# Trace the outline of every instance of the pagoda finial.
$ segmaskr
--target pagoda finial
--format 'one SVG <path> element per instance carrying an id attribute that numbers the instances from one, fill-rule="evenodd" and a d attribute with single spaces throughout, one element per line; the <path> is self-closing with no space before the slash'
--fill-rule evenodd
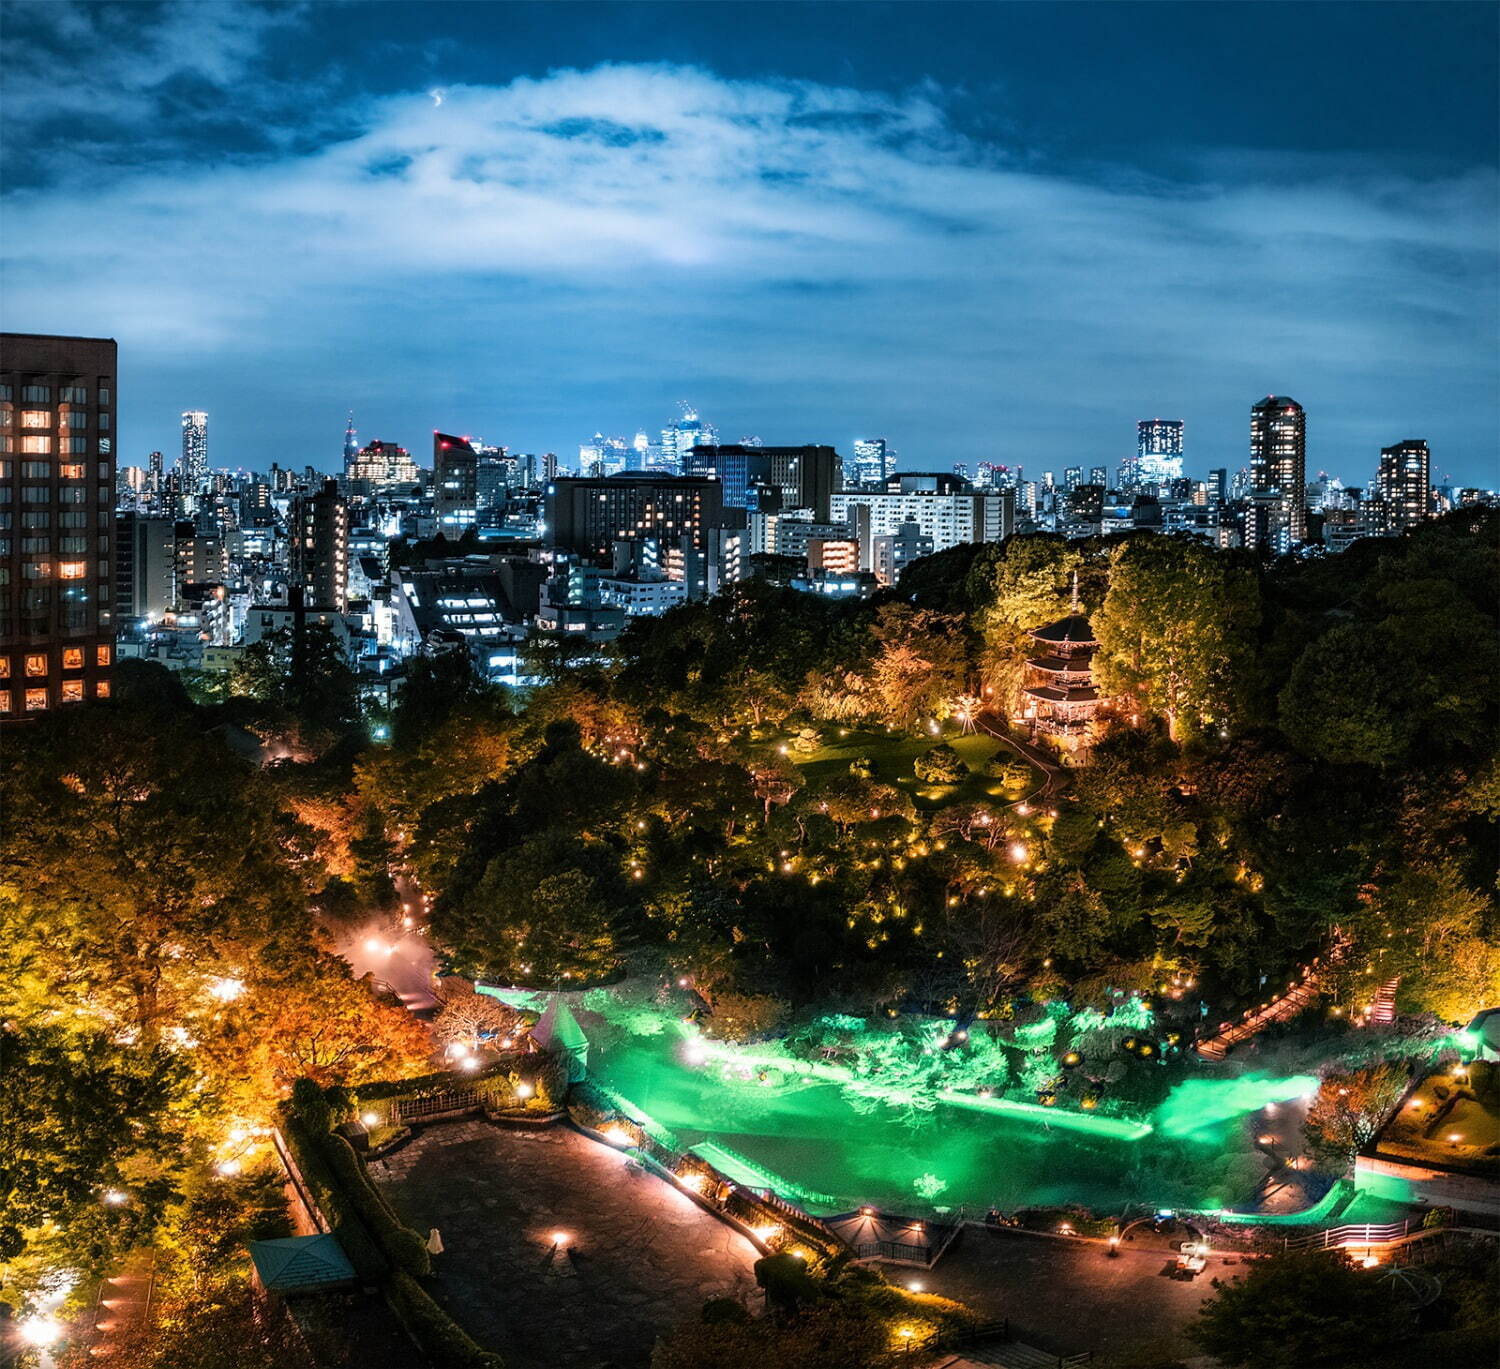
<path id="1" fill-rule="evenodd" d="M 1072 576 L 1072 583 L 1070 605 L 1070 610 L 1071 614 L 1076 615 L 1080 614 L 1081 610 L 1078 585 L 1078 573 L 1075 569 Z"/>

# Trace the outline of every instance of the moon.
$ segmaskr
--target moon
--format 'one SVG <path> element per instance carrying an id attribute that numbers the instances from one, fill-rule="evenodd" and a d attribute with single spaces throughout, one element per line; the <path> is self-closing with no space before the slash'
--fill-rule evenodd
<path id="1" fill-rule="evenodd" d="M 445 91 L 436 88 L 428 92 L 434 103 L 434 107 L 438 107 L 443 104 Z"/>

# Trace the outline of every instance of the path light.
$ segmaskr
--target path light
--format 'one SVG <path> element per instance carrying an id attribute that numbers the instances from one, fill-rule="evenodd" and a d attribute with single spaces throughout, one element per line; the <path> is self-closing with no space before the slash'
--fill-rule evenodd
<path id="1" fill-rule="evenodd" d="M 128 1195 L 123 1191 L 116 1189 L 106 1189 L 102 1195 L 102 1201 L 108 1206 L 120 1206 L 128 1202 Z"/>
<path id="2" fill-rule="evenodd" d="M 361 1116 L 362 1123 L 368 1128 L 374 1128 L 380 1124 L 380 1115 L 372 1111 L 366 1111 Z"/>
<path id="3" fill-rule="evenodd" d="M 209 991 L 212 997 L 221 1002 L 230 1002 L 240 997 L 244 991 L 244 984 L 242 980 L 232 977 L 221 977 L 210 982 Z"/>
<path id="4" fill-rule="evenodd" d="M 566 1246 L 570 1240 L 570 1233 L 560 1230 L 552 1232 L 552 1241 L 554 1246 L 560 1248 Z"/>
<path id="5" fill-rule="evenodd" d="M 221 1177 L 232 1177 L 240 1173 L 242 1168 L 241 1162 L 237 1159 L 229 1159 L 219 1163 L 215 1167 L 215 1172 Z"/>
<path id="6" fill-rule="evenodd" d="M 925 1285 L 920 1281 L 914 1281 L 908 1285 L 910 1291 L 917 1293 L 922 1293 L 925 1289 Z"/>
<path id="7" fill-rule="evenodd" d="M 522 1081 L 516 1085 L 516 1093 L 518 1098 L 524 1099 L 528 1099 L 533 1096 L 534 1090 L 532 1085 L 528 1082 Z"/>
<path id="8" fill-rule="evenodd" d="M 762 1242 L 767 1244 L 782 1232 L 782 1227 L 777 1224 L 766 1224 L 753 1229 L 755 1234 Z"/>

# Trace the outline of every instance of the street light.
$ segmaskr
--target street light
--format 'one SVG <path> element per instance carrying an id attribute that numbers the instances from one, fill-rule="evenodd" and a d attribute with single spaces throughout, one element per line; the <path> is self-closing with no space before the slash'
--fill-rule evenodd
<path id="1" fill-rule="evenodd" d="M 63 1336 L 64 1327 L 54 1318 L 46 1316 L 34 1316 L 21 1322 L 18 1328 L 22 1339 L 29 1345 L 43 1347 L 54 1344 Z"/>

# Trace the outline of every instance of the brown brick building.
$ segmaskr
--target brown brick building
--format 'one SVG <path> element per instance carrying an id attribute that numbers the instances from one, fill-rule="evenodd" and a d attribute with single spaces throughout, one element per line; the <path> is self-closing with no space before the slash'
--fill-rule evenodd
<path id="1" fill-rule="evenodd" d="M 67 704 L 108 696 L 114 655 L 114 517 L 116 453 L 116 343 L 112 339 L 0 333 L 0 723 L 13 723 Z"/>

